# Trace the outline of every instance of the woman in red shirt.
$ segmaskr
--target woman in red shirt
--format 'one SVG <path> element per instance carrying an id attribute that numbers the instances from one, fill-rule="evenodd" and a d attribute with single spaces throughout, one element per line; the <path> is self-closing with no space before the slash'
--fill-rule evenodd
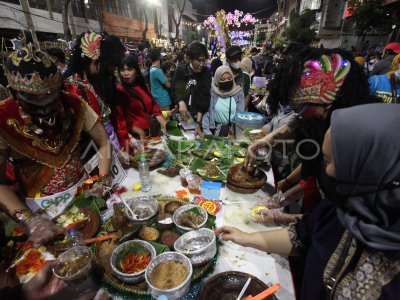
<path id="1" fill-rule="evenodd" d="M 118 95 L 116 109 L 117 134 L 120 142 L 123 145 L 129 144 L 131 136 L 136 136 L 143 140 L 146 138 L 148 129 L 150 128 L 150 116 L 155 116 L 161 127 L 165 131 L 166 123 L 162 115 L 161 109 L 152 97 L 150 92 L 141 73 L 140 69 L 135 57 L 131 56 L 126 56 L 123 60 L 119 72 L 121 84 L 117 86 Z"/>

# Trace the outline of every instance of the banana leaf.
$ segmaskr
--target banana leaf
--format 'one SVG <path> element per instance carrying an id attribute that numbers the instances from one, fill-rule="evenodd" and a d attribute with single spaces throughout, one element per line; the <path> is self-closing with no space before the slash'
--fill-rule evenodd
<path id="1" fill-rule="evenodd" d="M 219 159 L 217 163 L 216 164 L 220 170 L 220 175 L 216 177 L 211 177 L 204 173 L 204 169 L 210 162 L 207 161 L 198 157 L 194 158 L 189 168 L 191 171 L 199 175 L 204 179 L 212 181 L 223 181 L 227 179 L 227 174 L 229 169 L 233 164 L 234 160 L 233 156 L 229 159 Z"/>
<path id="2" fill-rule="evenodd" d="M 193 141 L 180 141 L 168 140 L 167 143 L 167 145 L 169 149 L 173 154 L 184 153 L 188 152 L 189 150 L 195 146 L 195 142 Z"/>
<path id="3" fill-rule="evenodd" d="M 87 197 L 86 198 L 85 193 L 81 193 L 80 195 L 76 196 L 74 200 L 73 205 L 79 208 L 91 208 L 93 209 L 100 214 L 100 210 L 104 208 L 106 205 L 106 203 L 104 199 L 100 197 L 91 196 Z"/>
<path id="4" fill-rule="evenodd" d="M 178 125 L 179 123 L 176 121 L 169 121 L 166 126 L 167 132 L 168 135 L 175 136 L 183 136 L 183 134 L 181 130 Z"/>
<path id="5" fill-rule="evenodd" d="M 209 149 L 211 146 L 214 151 L 218 151 L 222 150 L 228 146 L 229 146 L 229 140 L 226 138 L 215 136 L 210 135 L 206 135 L 203 142 L 202 143 L 201 148 L 204 149 Z"/>

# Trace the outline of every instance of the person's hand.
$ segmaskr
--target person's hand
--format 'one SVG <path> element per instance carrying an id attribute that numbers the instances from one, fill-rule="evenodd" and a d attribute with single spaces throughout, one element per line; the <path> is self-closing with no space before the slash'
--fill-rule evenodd
<path id="1" fill-rule="evenodd" d="M 171 117 L 178 112 L 178 106 L 175 106 L 173 109 L 168 112 L 168 116 Z"/>
<path id="2" fill-rule="evenodd" d="M 28 282 L 22 286 L 22 299 L 27 300 L 46 299 L 44 298 L 54 297 L 62 292 L 62 290 L 66 288 L 67 284 L 63 281 L 52 274 L 52 268 L 56 263 L 56 261 L 48 261 L 42 269 Z"/>
<path id="3" fill-rule="evenodd" d="M 180 101 L 179 104 L 179 113 L 180 113 L 183 120 L 186 120 L 188 117 L 189 113 L 185 102 L 184 101 Z"/>
<path id="4" fill-rule="evenodd" d="M 266 209 L 261 209 L 256 212 L 256 217 L 252 217 L 252 218 L 254 222 L 266 225 L 270 225 L 281 226 L 283 222 L 284 216 L 284 214 L 281 209 L 270 209 L 264 208 Z"/>
<path id="5" fill-rule="evenodd" d="M 130 164 L 130 157 L 128 152 L 122 151 L 121 150 L 117 152 L 117 155 L 118 159 L 124 167 L 125 168 L 129 168 Z"/>
<path id="6" fill-rule="evenodd" d="M 282 180 L 277 183 L 277 190 L 281 190 L 282 192 L 286 192 L 288 190 L 292 187 L 292 185 L 288 183 L 289 182 L 285 179 Z"/>
<path id="7" fill-rule="evenodd" d="M 145 131 L 142 128 L 135 126 L 132 129 L 133 133 L 137 134 L 138 135 L 140 140 L 142 141 L 146 139 L 146 135 Z"/>
<path id="8" fill-rule="evenodd" d="M 93 196 L 98 197 L 102 197 L 104 193 L 105 192 L 104 187 L 100 182 L 96 182 L 91 189 L 87 191 L 85 195 L 86 197 Z"/>
<path id="9" fill-rule="evenodd" d="M 145 145 L 145 141 L 138 140 L 132 137 L 129 141 L 131 147 L 135 150 L 135 149 L 142 152 L 143 150 L 144 152 Z"/>
<path id="10" fill-rule="evenodd" d="M 15 267 L 7 269 L 6 264 L 3 260 L 1 263 L 0 261 L 0 289 L 8 287 L 14 287 L 18 285 L 19 285 L 19 281 L 16 275 L 15 268 Z"/>
<path id="11" fill-rule="evenodd" d="M 278 190 L 277 194 L 273 195 L 274 196 L 269 196 L 266 198 L 262 200 L 257 203 L 257 206 L 264 206 L 271 209 L 280 208 L 286 206 L 288 203 L 285 198 L 285 197 L 282 192 L 283 191 Z"/>
<path id="12" fill-rule="evenodd" d="M 55 237 L 60 234 L 64 231 L 62 227 L 53 223 L 52 221 L 38 215 L 34 215 L 28 219 L 25 223 L 28 233 L 29 239 L 36 243 L 41 244 L 51 240 Z"/>
<path id="13" fill-rule="evenodd" d="M 197 135 L 200 139 L 204 139 L 205 136 L 203 132 L 200 127 L 196 126 L 195 131 L 195 135 Z"/>
<path id="14" fill-rule="evenodd" d="M 268 155 L 273 145 L 273 139 L 267 135 L 267 136 L 259 140 L 258 140 L 254 143 L 248 148 L 247 153 L 246 160 L 244 164 L 245 167 L 250 167 L 256 160 L 260 158 L 264 159 L 266 155 Z M 265 154 L 264 153 L 262 158 L 258 153 L 257 153 L 261 148 L 266 148 L 267 150 Z"/>
<path id="15" fill-rule="evenodd" d="M 143 130 L 140 134 L 139 132 L 139 137 L 140 141 L 145 141 L 146 139 L 146 135 L 144 131 Z"/>
<path id="16" fill-rule="evenodd" d="M 219 239 L 225 241 L 231 241 L 240 245 L 245 245 L 247 241 L 248 234 L 238 229 L 233 227 L 224 226 L 219 228 L 218 228 L 214 231 L 217 236 L 219 236 Z"/>

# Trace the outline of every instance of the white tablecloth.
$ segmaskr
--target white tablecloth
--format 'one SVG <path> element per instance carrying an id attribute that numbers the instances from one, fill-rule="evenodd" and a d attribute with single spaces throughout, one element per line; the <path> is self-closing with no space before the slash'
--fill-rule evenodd
<path id="1" fill-rule="evenodd" d="M 287 258 L 277 255 L 273 255 L 250 248 L 240 246 L 231 242 L 224 242 L 220 249 L 220 254 L 214 271 L 212 275 L 227 271 L 239 271 L 249 273 L 255 276 L 267 284 L 280 283 L 282 287 L 276 294 L 277 298 L 283 300 L 290 300 L 295 299 L 292 279 Z M 232 202 L 239 202 L 239 204 L 223 204 L 221 212 L 217 216 L 216 222 L 218 227 L 224 225 L 234 226 L 247 232 L 252 232 L 260 230 L 270 230 L 276 228 L 269 228 L 251 221 L 249 213 L 252 206 L 259 200 L 274 192 L 273 183 L 273 176 L 271 172 L 267 172 L 268 183 L 264 189 L 253 194 L 245 195 L 235 193 L 225 188 L 222 188 L 220 199 Z M 139 182 L 139 176 L 137 170 L 130 169 L 122 185 L 126 187 L 129 191 L 121 195 L 125 198 L 133 197 L 145 194 L 156 195 L 175 196 L 175 191 L 183 189 L 179 176 L 172 178 L 167 177 L 156 172 L 156 170 L 150 172 L 150 177 L 152 188 L 149 193 L 144 193 L 140 191 L 136 192 L 132 190 L 135 183 Z"/>

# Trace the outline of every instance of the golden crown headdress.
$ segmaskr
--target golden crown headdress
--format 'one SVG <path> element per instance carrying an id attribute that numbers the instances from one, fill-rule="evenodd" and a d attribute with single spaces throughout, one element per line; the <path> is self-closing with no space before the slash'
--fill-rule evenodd
<path id="1" fill-rule="evenodd" d="M 4 65 L 5 74 L 8 80 L 8 84 L 10 88 L 16 91 L 26 92 L 32 94 L 42 94 L 54 92 L 60 90 L 62 85 L 62 77 L 55 64 L 51 60 L 48 54 L 42 51 L 36 46 L 33 44 L 33 40 L 27 41 L 26 37 L 25 31 L 21 43 L 21 49 L 11 53 L 7 59 Z"/>

